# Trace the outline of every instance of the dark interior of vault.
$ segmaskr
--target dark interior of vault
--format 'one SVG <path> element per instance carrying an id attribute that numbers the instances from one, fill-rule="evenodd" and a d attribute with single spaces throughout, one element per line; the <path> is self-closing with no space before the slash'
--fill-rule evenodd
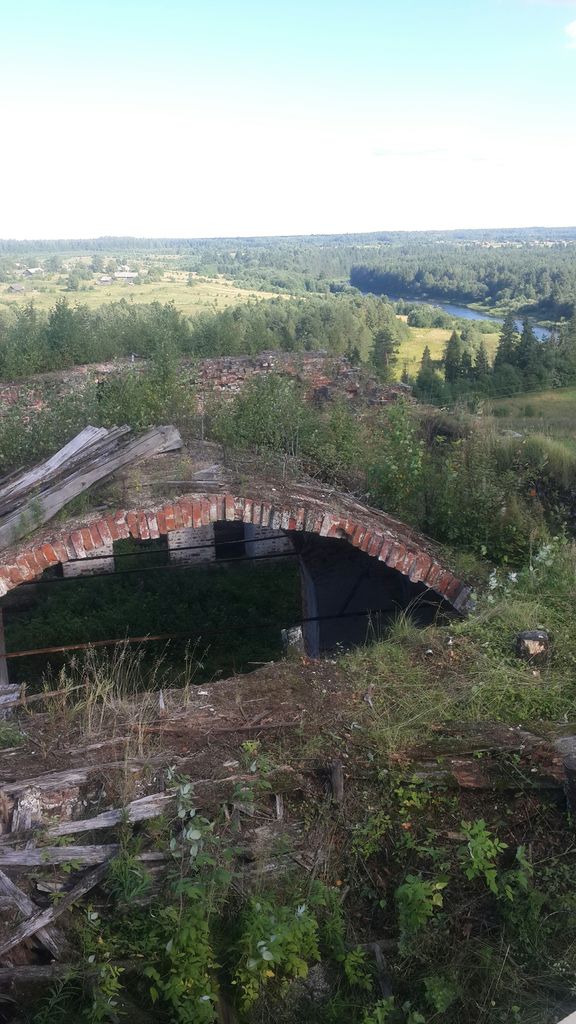
<path id="1" fill-rule="evenodd" d="M 287 630 L 292 641 L 301 631 L 300 650 L 310 658 L 334 654 L 384 637 L 391 621 L 406 611 L 420 627 L 449 612 L 437 595 L 342 540 L 323 538 L 313 534 L 257 529 L 231 521 L 191 533 L 176 546 L 164 536 L 158 541 L 121 541 L 114 545 L 114 557 L 52 568 L 35 583 L 20 586 L 2 600 L 8 674 L 11 681 L 26 681 L 34 690 L 47 670 L 54 676 L 71 656 L 78 658 L 82 651 L 44 650 L 97 643 L 107 649 L 106 641 L 138 638 L 143 657 L 151 661 L 161 657 L 175 663 L 193 649 L 199 666 L 195 681 L 201 682 L 255 669 L 258 665 L 281 658 L 286 651 Z M 44 652 L 22 656 L 23 651 Z"/>

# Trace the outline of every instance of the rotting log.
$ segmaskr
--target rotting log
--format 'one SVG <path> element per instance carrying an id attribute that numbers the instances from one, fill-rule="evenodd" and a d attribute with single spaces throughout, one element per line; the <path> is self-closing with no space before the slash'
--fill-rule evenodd
<path id="1" fill-rule="evenodd" d="M 75 886 L 60 900 L 49 908 L 35 914 L 22 923 L 11 935 L 0 944 L 0 958 L 4 957 L 10 950 L 32 936 L 37 934 L 39 930 L 50 926 L 56 918 L 62 914 L 79 899 L 96 886 L 105 876 L 108 866 L 106 861 L 86 874 L 79 883 Z"/>
<path id="2" fill-rule="evenodd" d="M 344 773 L 342 761 L 337 760 L 332 763 L 330 767 L 330 778 L 332 794 L 332 800 L 335 805 L 342 805 L 344 798 Z"/>
<path id="3" fill-rule="evenodd" d="M 96 865 L 107 861 L 118 854 L 120 850 L 120 844 L 109 844 L 84 846 L 30 847 L 23 849 L 16 849 L 4 846 L 0 848 L 0 866 L 16 869 L 24 869 L 51 865 L 70 864 L 76 864 L 86 866 Z M 168 859 L 168 854 L 152 851 L 138 854 L 135 858 L 140 861 L 153 863 Z"/>
<path id="4" fill-rule="evenodd" d="M 11 905 L 17 908 L 22 917 L 29 919 L 38 913 L 38 906 L 0 869 L 0 895 L 6 898 Z M 49 925 L 37 930 L 36 937 L 57 960 L 67 948 L 67 944 L 63 934 L 55 925 Z"/>
<path id="5" fill-rule="evenodd" d="M 135 823 L 160 816 L 173 802 L 175 798 L 174 791 L 165 793 L 155 793 L 133 801 L 123 808 L 105 811 L 89 819 L 67 821 L 59 825 L 53 826 L 44 831 L 43 835 L 47 838 L 52 838 L 111 828 L 124 823 Z"/>

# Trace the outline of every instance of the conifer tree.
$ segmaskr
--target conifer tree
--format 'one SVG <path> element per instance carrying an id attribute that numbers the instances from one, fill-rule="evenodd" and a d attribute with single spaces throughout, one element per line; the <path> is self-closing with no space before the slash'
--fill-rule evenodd
<path id="1" fill-rule="evenodd" d="M 462 362 L 463 348 L 461 340 L 457 332 L 454 330 L 446 345 L 444 353 L 444 371 L 446 383 L 454 384 L 462 375 Z"/>
<path id="2" fill-rule="evenodd" d="M 497 374 L 503 365 L 516 366 L 516 354 L 519 340 L 513 313 L 509 312 L 504 319 L 500 336 L 497 350 L 494 361 L 494 370 Z"/>

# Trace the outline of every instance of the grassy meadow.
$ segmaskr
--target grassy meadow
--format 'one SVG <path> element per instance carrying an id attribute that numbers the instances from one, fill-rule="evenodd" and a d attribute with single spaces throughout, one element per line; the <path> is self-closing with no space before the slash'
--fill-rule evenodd
<path id="1" fill-rule="evenodd" d="M 170 272 L 161 280 L 148 283 L 134 284 L 118 281 L 103 285 L 94 283 L 77 291 L 67 290 L 66 281 L 59 276 L 47 276 L 40 281 L 32 280 L 22 282 L 25 288 L 24 292 L 10 293 L 8 284 L 0 285 L 0 308 L 33 301 L 39 310 L 51 309 L 59 299 L 65 298 L 73 305 L 83 304 L 91 308 L 125 299 L 131 303 L 172 302 L 184 313 L 193 316 L 205 310 L 217 311 L 226 307 L 251 300 L 273 298 L 275 293 L 240 288 L 224 278 L 207 278 L 193 275 L 194 284 L 189 285 L 189 273 L 175 270 Z"/>
<path id="2" fill-rule="evenodd" d="M 553 389 L 532 394 L 527 393 L 505 398 L 491 400 L 490 409 L 501 429 L 509 429 L 523 433 L 542 433 L 566 442 L 576 452 L 576 387 Z"/>
<path id="3" fill-rule="evenodd" d="M 440 360 L 443 356 L 445 346 L 452 332 L 451 330 L 442 328 L 424 328 L 410 327 L 411 336 L 409 340 L 401 344 L 398 356 L 397 372 L 399 377 L 405 366 L 411 376 L 418 372 L 425 347 L 428 346 L 433 360 Z M 493 358 L 498 342 L 499 334 L 484 334 L 483 338 L 489 357 Z"/>

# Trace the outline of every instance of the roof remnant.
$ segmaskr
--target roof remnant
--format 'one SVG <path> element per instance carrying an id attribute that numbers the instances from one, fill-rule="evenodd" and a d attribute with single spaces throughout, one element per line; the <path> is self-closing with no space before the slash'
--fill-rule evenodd
<path id="1" fill-rule="evenodd" d="M 143 458 L 180 448 L 182 444 L 179 432 L 172 425 L 154 428 L 134 439 L 127 439 L 131 427 L 124 426 L 108 429 L 88 426 L 51 458 L 30 470 L 9 476 L 0 482 L 0 551 L 41 527 L 74 498 L 116 471 Z"/>

